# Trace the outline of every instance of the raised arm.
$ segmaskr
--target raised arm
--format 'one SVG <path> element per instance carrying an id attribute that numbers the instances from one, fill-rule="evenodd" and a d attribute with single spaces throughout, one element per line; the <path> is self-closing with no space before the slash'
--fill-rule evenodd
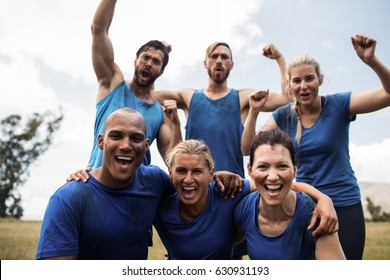
<path id="1" fill-rule="evenodd" d="M 182 137 L 180 123 L 177 110 L 176 101 L 174 100 L 163 100 L 164 121 L 162 125 L 159 130 L 157 140 L 157 146 L 161 156 L 165 161 L 165 157 L 168 151 L 181 141 L 182 141 Z"/>
<path id="2" fill-rule="evenodd" d="M 262 111 L 267 112 L 271 112 L 275 110 L 275 109 L 292 101 L 292 98 L 286 90 L 287 83 L 286 68 L 286 62 L 284 57 L 281 52 L 277 49 L 275 45 L 271 44 L 267 44 L 263 49 L 263 55 L 268 58 L 274 60 L 278 63 L 281 80 L 281 94 L 273 92 L 270 93 L 267 102 L 262 110 Z"/>
<path id="3" fill-rule="evenodd" d="M 248 95 L 249 103 L 249 110 L 247 118 L 245 124 L 241 140 L 241 151 L 244 156 L 249 155 L 251 142 L 256 133 L 256 124 L 258 115 L 264 106 L 267 102 L 268 94 L 269 96 L 269 90 L 265 91 L 257 91 L 252 93 Z"/>
<path id="4" fill-rule="evenodd" d="M 92 60 L 93 66 L 99 85 L 97 99 L 98 101 L 106 96 L 117 85 L 124 80 L 123 74 L 119 68 L 114 62 L 114 53 L 112 44 L 108 34 L 108 31 L 111 24 L 116 3 L 116 0 L 102 0 L 96 10 L 91 28 L 92 34 Z"/>
<path id="5" fill-rule="evenodd" d="M 357 54 L 362 61 L 370 67 L 371 67 L 381 81 L 382 87 L 378 89 L 361 92 L 353 92 L 351 97 L 350 106 L 350 115 L 351 117 L 357 114 L 373 112 L 381 109 L 390 106 L 390 69 L 383 64 L 375 55 L 376 41 L 368 36 L 361 35 L 357 35 L 351 38 L 352 44 Z"/>

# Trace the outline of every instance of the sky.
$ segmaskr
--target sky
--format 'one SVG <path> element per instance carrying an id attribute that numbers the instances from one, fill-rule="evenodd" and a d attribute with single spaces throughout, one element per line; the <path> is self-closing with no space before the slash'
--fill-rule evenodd
<path id="1" fill-rule="evenodd" d="M 215 41 L 224 41 L 230 44 L 233 52 L 234 67 L 230 74 L 228 86 L 234 88 L 247 87 L 280 91 L 280 78 L 276 62 L 261 56 L 261 48 L 268 43 L 274 43 L 284 55 L 287 61 L 302 53 L 308 53 L 317 58 L 321 65 L 325 80 L 319 91 L 323 95 L 336 92 L 368 90 L 382 86 L 373 71 L 358 58 L 351 44 L 351 35 L 364 34 L 377 40 L 376 54 L 384 64 L 390 67 L 390 17 L 390 2 L 386 0 L 268 0 L 199 0 L 195 1 L 167 0 L 132 1 L 118 0 L 109 34 L 114 46 L 115 60 L 127 79 L 131 79 L 134 71 L 133 63 L 137 49 L 144 43 L 152 39 L 165 40 L 173 46 L 168 65 L 163 75 L 155 83 L 156 89 L 203 88 L 207 85 L 207 74 L 203 64 L 206 48 Z M 34 112 L 55 111 L 61 106 L 64 114 L 64 119 L 51 147 L 31 166 L 29 180 L 20 188 L 24 209 L 24 219 L 42 219 L 50 195 L 65 182 L 69 174 L 78 169 L 86 167 L 92 147 L 97 84 L 91 61 L 91 37 L 90 26 L 99 0 L 80 1 L 76 0 L 0 0 L 0 81 L 1 87 L 0 120 L 13 113 L 29 116 Z M 390 107 L 380 111 L 358 116 L 350 129 L 350 150 L 351 162 L 359 181 L 390 183 Z M 152 147 L 152 162 L 165 169 L 154 143 Z M 259 126 L 268 118 L 269 114 L 262 113 L 257 121 Z M 185 117 L 179 111 L 184 134 Z"/>

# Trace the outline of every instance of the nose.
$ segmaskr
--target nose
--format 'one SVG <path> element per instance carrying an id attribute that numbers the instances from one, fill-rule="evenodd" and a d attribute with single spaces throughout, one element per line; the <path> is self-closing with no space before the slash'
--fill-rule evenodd
<path id="1" fill-rule="evenodd" d="M 152 65 L 152 59 L 147 59 L 144 61 L 144 65 L 150 68 Z"/>
<path id="2" fill-rule="evenodd" d="M 122 151 L 128 151 L 132 149 L 132 143 L 129 138 L 124 137 L 120 142 L 119 149 Z"/>
<path id="3" fill-rule="evenodd" d="M 279 177 L 278 173 L 276 169 L 272 168 L 273 169 L 270 169 L 268 173 L 267 178 L 270 181 L 275 181 L 279 179 Z"/>
<path id="4" fill-rule="evenodd" d="M 307 89 L 307 85 L 305 81 L 303 79 L 300 85 L 300 87 L 305 89 L 306 87 Z"/>
<path id="5" fill-rule="evenodd" d="M 191 172 L 187 172 L 184 178 L 184 182 L 187 183 L 192 183 L 193 181 L 193 176 Z"/>

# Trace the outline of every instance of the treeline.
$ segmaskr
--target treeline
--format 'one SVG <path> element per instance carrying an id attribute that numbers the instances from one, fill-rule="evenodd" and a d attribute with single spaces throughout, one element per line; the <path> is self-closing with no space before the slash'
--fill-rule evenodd
<path id="1" fill-rule="evenodd" d="M 390 213 L 384 212 L 382 212 L 381 206 L 378 205 L 378 206 L 374 204 L 372 200 L 368 197 L 366 198 L 367 202 L 367 209 L 371 216 L 371 219 L 366 218 L 367 221 L 377 222 L 390 221 Z"/>

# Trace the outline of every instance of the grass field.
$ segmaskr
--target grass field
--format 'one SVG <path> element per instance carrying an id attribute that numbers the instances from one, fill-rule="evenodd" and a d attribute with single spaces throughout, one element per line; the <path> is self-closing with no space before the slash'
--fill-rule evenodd
<path id="1" fill-rule="evenodd" d="M 0 219 L 0 260 L 31 260 L 35 259 L 35 253 L 41 225 L 41 221 L 21 221 L 10 219 Z M 366 243 L 364 255 L 364 260 L 390 260 L 390 222 L 384 222 L 378 223 L 368 222 L 366 225 Z M 154 233 L 154 246 L 149 249 L 149 259 L 154 260 L 158 260 L 162 259 L 165 252 L 165 249 L 160 240 L 155 230 Z"/>

